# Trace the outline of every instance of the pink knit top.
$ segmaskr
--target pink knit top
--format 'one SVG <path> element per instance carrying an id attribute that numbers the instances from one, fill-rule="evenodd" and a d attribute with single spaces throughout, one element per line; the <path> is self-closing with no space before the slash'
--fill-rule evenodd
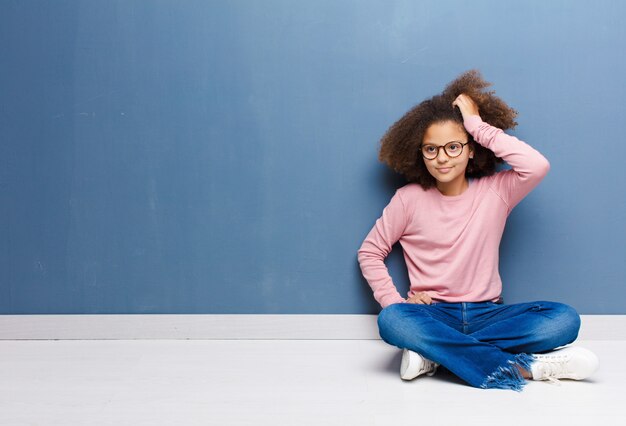
<path id="1" fill-rule="evenodd" d="M 503 158 L 512 168 L 481 179 L 470 179 L 468 188 L 458 196 L 444 196 L 436 187 L 425 190 L 417 184 L 408 184 L 397 190 L 358 251 L 358 258 L 363 275 L 373 290 L 374 297 L 383 308 L 394 303 L 402 303 L 406 301 L 398 292 L 383 261 L 398 240 L 402 247 L 410 281 L 409 297 L 420 291 L 426 292 L 434 301 L 461 302 L 496 301 L 501 294 L 502 284 L 498 269 L 499 246 L 507 218 L 513 208 L 544 178 L 550 167 L 548 160 L 539 152 L 524 142 L 482 121 L 479 116 L 473 115 L 464 120 L 465 127 L 478 143 L 494 152 L 496 156 Z"/>

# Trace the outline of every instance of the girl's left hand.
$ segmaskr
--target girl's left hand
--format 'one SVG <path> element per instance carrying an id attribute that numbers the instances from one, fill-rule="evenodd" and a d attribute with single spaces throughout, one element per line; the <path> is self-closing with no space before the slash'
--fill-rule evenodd
<path id="1" fill-rule="evenodd" d="M 453 106 L 457 106 L 460 110 L 464 120 L 471 115 L 479 115 L 479 111 L 478 106 L 474 100 L 468 95 L 464 94 L 460 94 L 452 103 Z"/>

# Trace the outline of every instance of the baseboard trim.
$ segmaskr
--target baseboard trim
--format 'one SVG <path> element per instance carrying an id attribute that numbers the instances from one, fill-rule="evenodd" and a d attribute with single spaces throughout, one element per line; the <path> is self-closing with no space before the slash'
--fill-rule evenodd
<path id="1" fill-rule="evenodd" d="M 248 314 L 216 315 L 139 315 L 0 315 L 0 340 L 77 340 L 176 339 L 209 339 L 228 340 L 232 339 L 327 340 L 371 340 L 380 339 L 376 323 L 377 315 L 297 315 L 285 314 L 273 315 L 269 314 L 253 315 Z M 626 340 L 626 315 L 581 315 L 582 325 L 578 340 Z"/>

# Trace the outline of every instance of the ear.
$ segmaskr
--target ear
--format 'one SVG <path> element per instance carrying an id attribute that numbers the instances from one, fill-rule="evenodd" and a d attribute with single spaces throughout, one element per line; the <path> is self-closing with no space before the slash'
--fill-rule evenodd
<path id="1" fill-rule="evenodd" d="M 475 143 L 471 134 L 465 130 L 465 131 L 467 135 L 469 144 L 467 145 L 469 148 L 469 159 L 473 159 L 475 154 L 475 150 L 474 145 Z"/>

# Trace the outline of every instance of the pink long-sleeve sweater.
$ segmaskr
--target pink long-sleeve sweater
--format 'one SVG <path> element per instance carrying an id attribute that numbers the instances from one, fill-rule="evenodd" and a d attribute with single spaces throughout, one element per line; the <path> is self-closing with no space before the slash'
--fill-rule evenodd
<path id="1" fill-rule="evenodd" d="M 383 308 L 391 304 L 407 302 L 396 289 L 384 261 L 394 244 L 399 241 L 402 247 L 410 281 L 409 297 L 420 291 L 426 292 L 434 301 L 461 302 L 496 301 L 501 294 L 502 284 L 498 269 L 499 257 L 499 246 L 507 218 L 513 208 L 544 178 L 550 167 L 548 160 L 539 152 L 524 142 L 482 121 L 478 115 L 472 115 L 465 119 L 464 126 L 477 142 L 505 160 L 513 168 L 499 172 L 491 176 L 470 180 L 468 188 L 459 196 L 443 196 L 436 187 L 425 190 L 417 184 L 411 183 L 397 190 L 358 251 L 358 258 L 363 275 L 373 290 L 374 297 Z"/>

